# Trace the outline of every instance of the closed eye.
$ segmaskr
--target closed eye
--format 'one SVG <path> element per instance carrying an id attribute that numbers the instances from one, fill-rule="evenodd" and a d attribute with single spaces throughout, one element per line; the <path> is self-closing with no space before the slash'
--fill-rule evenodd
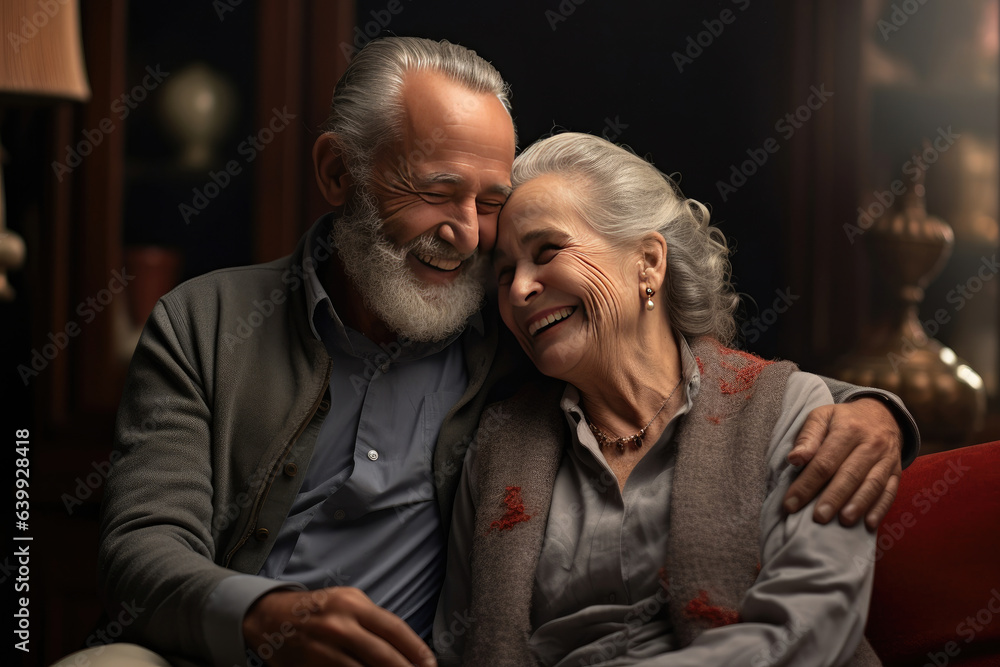
<path id="1" fill-rule="evenodd" d="M 497 285 L 510 285 L 514 280 L 514 267 L 510 264 L 495 264 L 494 268 L 496 271 L 497 281 Z"/>
<path id="2" fill-rule="evenodd" d="M 498 286 L 508 286 L 512 283 L 514 272 L 512 268 L 501 268 L 497 273 L 497 282 Z"/>
<path id="3" fill-rule="evenodd" d="M 562 249 L 562 247 L 554 244 L 549 243 L 543 245 L 540 247 L 536 256 L 536 263 L 541 264 L 549 263 Z"/>
<path id="4" fill-rule="evenodd" d="M 448 200 L 449 196 L 448 194 L 435 192 L 419 192 L 418 195 L 427 202 L 433 204 L 440 204 L 444 203 Z"/>
<path id="5" fill-rule="evenodd" d="M 477 205 L 480 209 L 484 209 L 489 212 L 493 212 L 497 210 L 502 206 L 504 202 L 500 201 L 477 201 Z"/>

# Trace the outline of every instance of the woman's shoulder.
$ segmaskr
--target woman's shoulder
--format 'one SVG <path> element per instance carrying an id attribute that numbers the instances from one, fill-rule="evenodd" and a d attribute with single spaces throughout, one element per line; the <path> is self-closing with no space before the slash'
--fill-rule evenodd
<path id="1" fill-rule="evenodd" d="M 814 409 L 834 403 L 831 393 L 822 377 L 808 372 L 796 371 L 789 375 L 782 401 L 782 408 L 771 437 L 768 450 L 768 457 L 772 475 L 779 474 L 788 466 L 787 456 L 794 447 L 795 439 L 809 415 Z"/>
<path id="2" fill-rule="evenodd" d="M 529 435 L 533 438 L 558 436 L 564 427 L 565 419 L 560 406 L 560 401 L 566 386 L 564 382 L 541 376 L 523 384 L 508 397 L 490 404 L 483 410 L 476 437 L 478 448 L 505 448 Z"/>
<path id="3" fill-rule="evenodd" d="M 812 373 L 796 370 L 789 375 L 786 385 L 783 403 L 783 412 L 790 410 L 801 409 L 806 407 L 810 410 L 821 405 L 833 404 L 834 400 L 826 382 L 821 376 Z"/>

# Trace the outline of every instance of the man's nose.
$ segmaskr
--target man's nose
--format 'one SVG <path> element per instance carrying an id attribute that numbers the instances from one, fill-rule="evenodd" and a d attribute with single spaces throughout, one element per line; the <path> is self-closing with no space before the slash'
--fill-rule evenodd
<path id="1" fill-rule="evenodd" d="M 464 256 L 470 255 L 479 246 L 479 218 L 476 203 L 474 199 L 469 202 L 463 202 L 455 205 L 449 220 L 442 224 L 439 233 L 440 238 L 451 245 Z"/>

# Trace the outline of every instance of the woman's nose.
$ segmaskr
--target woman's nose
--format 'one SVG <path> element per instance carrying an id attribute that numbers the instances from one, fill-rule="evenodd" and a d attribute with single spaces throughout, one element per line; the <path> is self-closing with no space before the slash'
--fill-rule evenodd
<path id="1" fill-rule="evenodd" d="M 514 305 L 523 305 L 527 303 L 542 291 L 542 287 L 535 274 L 531 269 L 519 268 L 515 272 L 512 282 L 510 292 L 510 299 Z"/>

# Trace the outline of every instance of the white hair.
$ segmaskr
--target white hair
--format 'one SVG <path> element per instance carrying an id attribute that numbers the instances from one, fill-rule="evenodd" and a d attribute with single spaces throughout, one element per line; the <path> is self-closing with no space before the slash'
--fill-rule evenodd
<path id="1" fill-rule="evenodd" d="M 422 234 L 403 247 L 398 247 L 385 237 L 376 199 L 363 185 L 357 196 L 353 210 L 342 215 L 333 226 L 330 237 L 337 250 L 345 271 L 368 308 L 392 331 L 403 338 L 415 341 L 435 341 L 442 340 L 462 330 L 471 316 L 481 308 L 485 292 L 484 286 L 487 264 L 479 252 L 467 259 L 461 274 L 449 284 L 436 285 L 424 283 L 415 276 L 407 264 L 407 256 L 417 252 L 434 257 L 460 259 L 458 251 L 438 238 Z"/>
<path id="2" fill-rule="evenodd" d="M 495 94 L 510 115 L 510 88 L 493 66 L 471 50 L 444 40 L 438 41 L 411 37 L 386 37 L 371 41 L 358 52 L 335 87 L 329 116 L 323 129 L 337 135 L 344 151 L 348 167 L 356 177 L 363 179 L 369 175 L 374 156 L 384 146 L 400 138 L 404 110 L 401 91 L 407 72 L 422 70 L 436 71 L 476 93 Z"/>
<path id="3" fill-rule="evenodd" d="M 577 214 L 618 248 L 631 248 L 648 232 L 658 232 L 665 238 L 668 249 L 666 275 L 661 291 L 671 324 L 689 340 L 706 335 L 728 344 L 735 338 L 736 328 L 733 314 L 740 302 L 731 284 L 730 252 L 724 235 L 718 228 L 709 225 L 710 213 L 702 203 L 684 197 L 676 183 L 649 163 L 628 150 L 598 137 L 579 133 L 562 133 L 534 143 L 515 159 L 512 180 L 514 188 L 544 174 L 575 175 L 584 181 L 575 188 L 579 196 L 568 198 Z"/>

